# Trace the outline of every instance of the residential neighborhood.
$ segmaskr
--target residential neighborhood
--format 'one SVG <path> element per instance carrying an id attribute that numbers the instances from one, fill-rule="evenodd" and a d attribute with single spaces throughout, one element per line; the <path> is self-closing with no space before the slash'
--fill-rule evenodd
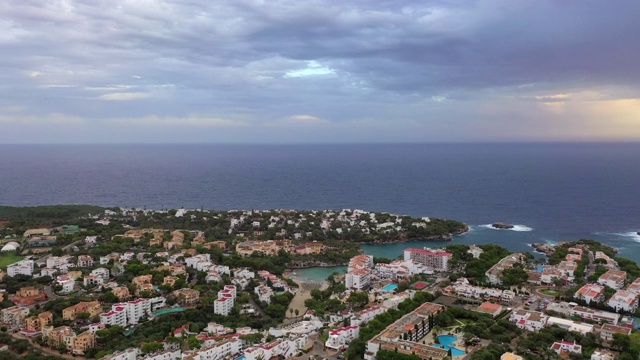
<path id="1" fill-rule="evenodd" d="M 13 259 L 3 270 L 1 326 L 14 342 L 25 341 L 33 348 L 57 356 L 119 360 L 140 359 L 263 359 L 276 357 L 306 360 L 314 358 L 375 360 L 389 357 L 431 359 L 556 358 L 623 358 L 640 344 L 637 317 L 640 288 L 638 265 L 616 255 L 615 250 L 588 240 L 555 245 L 545 256 L 512 252 L 494 245 L 450 245 L 442 248 L 408 246 L 395 258 L 369 256 L 348 241 L 315 235 L 320 230 L 337 236 L 351 232 L 344 224 L 356 226 L 360 234 L 403 232 L 405 217 L 357 211 L 301 213 L 290 211 L 208 213 L 200 210 L 155 212 L 148 210 L 116 209 L 77 220 L 82 224 L 24 229 L 17 236 L 4 235 L 11 244 L 0 256 Z M 322 265 L 346 265 L 346 269 L 318 282 L 298 276 L 297 268 Z M 423 218 L 409 226 L 425 229 L 433 219 Z M 33 245 L 32 239 L 46 237 L 50 244 Z M 304 231 L 317 224 L 318 230 Z M 218 225 L 206 228 L 207 221 Z"/>

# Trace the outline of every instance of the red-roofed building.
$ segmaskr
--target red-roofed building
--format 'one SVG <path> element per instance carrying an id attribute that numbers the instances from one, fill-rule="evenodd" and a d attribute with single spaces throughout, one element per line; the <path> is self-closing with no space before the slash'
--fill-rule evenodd
<path id="1" fill-rule="evenodd" d="M 327 348 L 338 350 L 347 347 L 351 341 L 359 336 L 359 325 L 354 325 L 332 330 L 329 333 L 329 337 L 325 344 Z"/>
<path id="2" fill-rule="evenodd" d="M 476 307 L 476 311 L 491 315 L 493 317 L 495 317 L 499 315 L 503 310 L 504 309 L 502 305 L 490 303 L 491 302 L 483 302 L 477 309 Z"/>
<path id="3" fill-rule="evenodd" d="M 568 357 L 572 354 L 582 354 L 582 347 L 574 341 L 575 342 L 570 342 L 563 340 L 559 342 L 554 342 L 550 348 L 551 350 L 555 352 L 562 357 Z"/>
<path id="4" fill-rule="evenodd" d="M 422 290 L 428 286 L 428 283 L 420 281 L 413 284 L 412 287 L 417 290 Z"/>
<path id="5" fill-rule="evenodd" d="M 604 294 L 605 288 L 603 285 L 595 284 L 586 284 L 577 291 L 574 296 L 579 299 L 586 300 L 584 301 L 588 304 L 592 302 L 599 302 L 604 300 Z"/>
<path id="6" fill-rule="evenodd" d="M 613 341 L 613 334 L 617 333 L 624 335 L 630 335 L 632 331 L 632 326 L 621 326 L 610 324 L 603 324 L 600 330 L 600 336 L 603 340 L 608 341 Z"/>

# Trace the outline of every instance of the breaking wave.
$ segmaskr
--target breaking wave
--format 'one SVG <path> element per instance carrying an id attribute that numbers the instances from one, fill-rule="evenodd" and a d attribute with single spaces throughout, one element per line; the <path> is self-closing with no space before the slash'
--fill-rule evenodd
<path id="1" fill-rule="evenodd" d="M 492 224 L 486 224 L 484 225 L 478 225 L 481 227 L 490 229 L 495 230 L 515 231 L 518 232 L 528 232 L 533 230 L 534 229 L 524 225 L 516 225 L 518 224 L 511 225 L 514 227 L 510 229 L 499 229 L 492 226 Z"/>
<path id="2" fill-rule="evenodd" d="M 636 242 L 640 242 L 640 235 L 636 232 L 632 231 L 630 232 L 620 233 L 616 233 L 614 234 L 623 237 L 630 238 L 634 241 Z"/>

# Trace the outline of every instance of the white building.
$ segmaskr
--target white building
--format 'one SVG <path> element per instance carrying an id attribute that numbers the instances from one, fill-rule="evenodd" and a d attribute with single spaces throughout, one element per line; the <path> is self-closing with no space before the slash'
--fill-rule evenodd
<path id="1" fill-rule="evenodd" d="M 236 287 L 233 285 L 225 285 L 224 289 L 218 292 L 218 297 L 214 303 L 214 313 L 217 314 L 226 316 L 230 314 L 235 302 L 236 292 Z"/>
<path id="2" fill-rule="evenodd" d="M 99 360 L 136 360 L 139 352 L 138 348 L 128 348 L 128 349 L 110 354 L 103 357 Z"/>
<path id="3" fill-rule="evenodd" d="M 540 274 L 540 282 L 543 284 L 554 284 L 554 281 L 557 279 L 564 281 L 567 279 L 567 275 L 559 269 L 555 267 L 545 267 Z"/>
<path id="4" fill-rule="evenodd" d="M 1 310 L 0 313 L 2 317 L 2 322 L 10 329 L 16 329 L 22 325 L 25 318 L 29 315 L 30 309 L 26 307 L 12 306 L 13 307 L 6 308 Z"/>
<path id="5" fill-rule="evenodd" d="M 111 311 L 104 313 L 100 314 L 100 320 L 102 324 L 109 325 L 118 325 L 123 327 L 127 327 L 127 317 L 126 306 L 117 306 L 113 305 Z"/>
<path id="6" fill-rule="evenodd" d="M 233 329 L 224 326 L 220 324 L 218 324 L 214 322 L 210 322 L 205 329 L 205 331 L 209 334 L 215 335 L 218 336 L 225 335 L 225 334 L 233 332 Z"/>
<path id="7" fill-rule="evenodd" d="M 93 285 L 100 285 L 104 283 L 104 279 L 102 277 L 98 277 L 94 275 L 87 275 L 83 277 L 83 284 L 85 287 Z"/>
<path id="8" fill-rule="evenodd" d="M 256 287 L 255 287 L 254 291 L 258 296 L 259 300 L 268 304 L 270 304 L 271 300 L 271 298 L 274 294 L 272 289 L 269 287 L 265 285 L 261 285 Z"/>
<path id="9" fill-rule="evenodd" d="M 185 263 L 187 267 L 189 267 L 197 269 L 199 263 L 207 263 L 211 264 L 210 261 L 210 254 L 199 254 L 185 259 Z M 202 265 L 199 266 L 202 268 Z"/>
<path id="10" fill-rule="evenodd" d="M 125 326 L 129 324 L 137 324 L 141 318 L 151 316 L 151 299 L 144 299 L 140 298 L 126 303 L 121 303 L 113 304 L 111 311 L 104 313 L 100 315 L 101 322 L 107 325 L 118 325 Z"/>
<path id="11" fill-rule="evenodd" d="M 371 271 L 368 269 L 353 269 L 345 274 L 345 288 L 350 289 L 362 290 L 368 288 L 370 284 L 371 278 Z"/>
<path id="12" fill-rule="evenodd" d="M 509 321 L 515 323 L 518 328 L 523 329 L 529 331 L 537 331 L 544 327 L 548 319 L 547 316 L 539 312 L 530 312 L 523 310 L 514 310 L 510 316 Z"/>
<path id="13" fill-rule="evenodd" d="M 94 261 L 92 257 L 88 255 L 79 255 L 78 257 L 77 266 L 80 267 L 93 267 L 94 263 Z"/>
<path id="14" fill-rule="evenodd" d="M 240 289 L 244 289 L 248 286 L 249 282 L 247 279 L 239 277 L 235 277 L 231 279 L 232 284 L 233 284 L 240 288 Z"/>
<path id="15" fill-rule="evenodd" d="M 359 326 L 355 325 L 332 330 L 330 330 L 328 339 L 325 344 L 326 347 L 331 349 L 338 350 L 344 348 L 348 346 L 350 342 L 359 336 Z"/>
<path id="16" fill-rule="evenodd" d="M 47 258 L 46 263 L 46 267 L 49 268 L 59 268 L 63 265 L 69 264 L 72 258 L 72 257 L 68 255 L 63 255 L 65 256 L 51 256 Z"/>
<path id="17" fill-rule="evenodd" d="M 421 264 L 430 269 L 437 271 L 448 271 L 449 267 L 449 262 L 453 255 L 451 253 L 441 250 L 410 248 L 404 250 L 404 261 L 411 261 L 417 264 Z"/>
<path id="18" fill-rule="evenodd" d="M 619 320 L 620 316 L 619 314 L 580 306 L 575 306 L 571 309 L 570 314 L 572 316 L 577 316 L 583 319 L 603 323 L 617 324 Z"/>
<path id="19" fill-rule="evenodd" d="M 7 274 L 9 277 L 13 277 L 17 275 L 23 275 L 32 276 L 34 268 L 34 260 L 22 260 L 15 263 L 11 264 L 7 266 Z"/>
<path id="20" fill-rule="evenodd" d="M 586 284 L 578 290 L 574 295 L 576 298 L 584 300 L 588 304 L 592 302 L 599 302 L 604 300 L 604 294 L 605 288 L 603 285 L 595 284 Z"/>
<path id="21" fill-rule="evenodd" d="M 398 305 L 405 300 L 413 297 L 415 293 L 415 291 L 406 291 L 393 295 L 387 299 L 383 301 L 383 306 L 387 307 L 388 308 L 397 308 Z"/>
<path id="22" fill-rule="evenodd" d="M 358 325 L 356 326 L 361 326 L 367 323 L 372 320 L 376 316 L 385 312 L 389 309 L 384 306 L 373 306 L 358 313 L 351 317 L 350 322 L 350 326 Z"/>
<path id="23" fill-rule="evenodd" d="M 74 291 L 75 283 L 76 283 L 74 279 L 73 279 L 67 275 L 61 275 L 57 277 L 56 282 L 58 285 L 62 286 L 62 288 L 59 292 L 59 293 L 64 294 L 68 294 Z"/>
<path id="24" fill-rule="evenodd" d="M 635 281 L 630 284 L 629 285 L 626 290 L 634 293 L 638 295 L 640 295 L 640 278 L 637 278 Z"/>
<path id="25" fill-rule="evenodd" d="M 280 355 L 286 359 L 296 355 L 307 344 L 307 336 L 303 335 L 293 336 L 293 335 L 288 338 L 281 338 L 269 343 L 261 344 L 257 346 L 251 347 L 245 350 L 244 355 L 246 360 L 252 360 L 269 359 L 275 356 Z"/>
<path id="26" fill-rule="evenodd" d="M 572 321 L 572 320 L 555 317 L 549 317 L 547 321 L 547 326 L 551 326 L 555 325 L 566 330 L 579 333 L 583 335 L 593 332 L 594 328 L 593 325 L 579 322 Z"/>
<path id="27" fill-rule="evenodd" d="M 252 271 L 248 269 L 234 269 L 233 272 L 233 276 L 236 277 L 240 277 L 246 279 L 252 279 L 255 277 L 255 273 Z"/>
<path id="28" fill-rule="evenodd" d="M 84 241 L 86 246 L 91 247 L 96 245 L 97 243 L 97 236 L 87 236 Z"/>
<path id="29" fill-rule="evenodd" d="M 590 358 L 590 360 L 614 360 L 616 356 L 616 354 L 609 350 L 605 349 L 597 348 L 592 354 Z"/>
<path id="30" fill-rule="evenodd" d="M 474 259 L 475 257 L 477 260 L 484 251 L 480 248 L 475 245 L 471 245 L 467 251 L 467 253 L 471 254 Z"/>
<path id="31" fill-rule="evenodd" d="M 563 340 L 559 342 L 554 342 L 550 348 L 553 351 L 560 355 L 564 353 L 571 354 L 582 354 L 582 349 L 581 345 L 575 342 L 570 342 Z"/>
<path id="32" fill-rule="evenodd" d="M 169 348 L 156 352 L 152 353 L 142 357 L 137 358 L 140 360 L 172 360 L 181 359 L 182 355 L 182 352 L 180 348 Z"/>
<path id="33" fill-rule="evenodd" d="M 53 277 L 57 272 L 58 274 L 58 270 L 53 268 L 42 268 L 41 271 L 40 276 L 48 276 Z"/>
<path id="34" fill-rule="evenodd" d="M 607 304 L 611 307 L 618 311 L 624 311 L 633 313 L 637 310 L 638 306 L 638 295 L 632 292 L 627 291 L 623 290 L 618 290 L 609 300 Z"/>
<path id="35" fill-rule="evenodd" d="M 231 272 L 229 267 L 225 265 L 214 265 L 210 267 L 209 266 L 209 270 L 214 270 L 220 273 L 221 274 L 231 275 Z"/>
<path id="36" fill-rule="evenodd" d="M 151 313 L 157 310 L 166 306 L 166 300 L 163 296 L 160 296 L 149 299 L 151 309 Z"/>
<path id="37" fill-rule="evenodd" d="M 233 355 L 239 355 L 242 349 L 242 340 L 234 338 L 229 338 L 211 344 L 195 350 L 185 351 L 182 355 L 182 359 L 197 360 L 211 360 L 228 358 Z"/>
<path id="38" fill-rule="evenodd" d="M 598 278 L 598 282 L 599 284 L 607 286 L 614 289 L 618 290 L 624 287 L 625 281 L 627 277 L 627 273 L 625 271 L 615 270 L 609 270 Z"/>
<path id="39" fill-rule="evenodd" d="M 109 281 L 108 280 L 110 276 L 110 272 L 109 269 L 103 268 L 97 268 L 93 270 L 92 270 L 90 274 L 96 277 L 102 278 L 103 282 Z"/>
<path id="40" fill-rule="evenodd" d="M 150 299 L 140 298 L 120 305 L 125 305 L 127 312 L 127 322 L 130 324 L 137 324 L 141 318 L 146 317 L 148 318 L 151 314 L 151 303 Z"/>

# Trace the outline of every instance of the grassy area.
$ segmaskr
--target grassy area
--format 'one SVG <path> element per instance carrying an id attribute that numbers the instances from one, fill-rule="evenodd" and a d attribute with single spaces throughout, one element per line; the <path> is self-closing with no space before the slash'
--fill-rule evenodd
<path id="1" fill-rule="evenodd" d="M 552 289 L 543 289 L 539 291 L 541 292 L 540 293 L 551 296 L 558 296 L 563 294 L 559 291 Z"/>
<path id="2" fill-rule="evenodd" d="M 3 269 L 7 267 L 7 265 L 14 263 L 23 259 L 23 256 L 21 256 L 13 252 L 7 252 L 9 253 L 4 253 L 0 254 L 0 268 L 4 268 Z"/>

